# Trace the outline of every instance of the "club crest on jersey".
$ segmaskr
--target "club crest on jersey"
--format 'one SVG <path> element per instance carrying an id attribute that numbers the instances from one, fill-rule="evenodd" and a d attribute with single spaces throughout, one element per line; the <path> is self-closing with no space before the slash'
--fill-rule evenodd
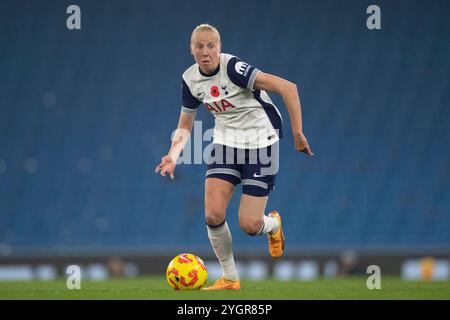
<path id="1" fill-rule="evenodd" d="M 226 85 L 222 85 L 221 87 L 225 94 L 226 95 L 228 95 L 229 91 L 228 93 L 227 86 Z"/>
<path id="2" fill-rule="evenodd" d="M 211 87 L 210 92 L 213 97 L 218 97 L 220 94 L 218 87 L 214 85 L 214 86 Z"/>
<path id="3" fill-rule="evenodd" d="M 236 108 L 235 106 L 225 99 L 215 102 L 217 101 L 215 101 L 211 103 L 205 103 L 206 108 L 211 111 L 216 113 L 223 112 L 227 111 L 227 108 L 231 108 L 232 109 Z"/>

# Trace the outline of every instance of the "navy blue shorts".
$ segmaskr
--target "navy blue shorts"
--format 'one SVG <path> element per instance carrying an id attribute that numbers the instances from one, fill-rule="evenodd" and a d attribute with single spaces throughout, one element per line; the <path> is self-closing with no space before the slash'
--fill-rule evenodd
<path id="1" fill-rule="evenodd" d="M 218 178 L 229 182 L 235 185 L 242 183 L 243 187 L 243 193 L 248 195 L 260 197 L 267 196 L 274 187 L 279 165 L 279 141 L 267 147 L 259 149 L 242 149 L 230 147 L 219 144 L 212 144 L 209 154 L 208 164 L 206 174 L 206 178 Z"/>

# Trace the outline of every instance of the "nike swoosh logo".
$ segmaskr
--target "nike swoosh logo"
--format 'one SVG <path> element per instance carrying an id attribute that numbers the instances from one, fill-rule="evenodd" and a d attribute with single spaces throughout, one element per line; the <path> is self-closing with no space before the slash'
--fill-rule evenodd
<path id="1" fill-rule="evenodd" d="M 261 177 L 265 177 L 267 175 L 260 175 L 255 173 L 253 176 L 253 177 L 257 178 Z"/>

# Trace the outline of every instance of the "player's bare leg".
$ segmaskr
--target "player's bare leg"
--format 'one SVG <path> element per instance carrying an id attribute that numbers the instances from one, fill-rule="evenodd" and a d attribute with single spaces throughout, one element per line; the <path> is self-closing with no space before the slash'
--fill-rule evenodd
<path id="1" fill-rule="evenodd" d="M 222 268 L 223 275 L 213 286 L 201 289 L 204 290 L 240 290 L 240 285 L 239 278 L 237 273 L 232 250 L 232 240 L 230 231 L 225 220 L 226 216 L 226 210 L 235 188 L 233 184 L 224 180 L 216 178 L 207 178 L 205 184 L 205 217 L 207 225 L 209 239 Z"/>
<path id="2" fill-rule="evenodd" d="M 270 212 L 268 216 L 264 215 L 265 210 L 268 199 L 268 197 L 257 197 L 245 194 L 242 193 L 239 211 L 239 222 L 242 229 L 249 235 L 260 235 L 267 234 L 269 242 L 269 251 L 272 257 L 277 258 L 282 255 L 284 248 L 284 235 L 282 230 L 281 217 L 278 212 L 274 211 Z"/>

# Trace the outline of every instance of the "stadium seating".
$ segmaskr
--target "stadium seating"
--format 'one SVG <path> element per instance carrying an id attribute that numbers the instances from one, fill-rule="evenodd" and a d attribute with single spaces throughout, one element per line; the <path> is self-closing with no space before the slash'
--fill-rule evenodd
<path id="1" fill-rule="evenodd" d="M 130 250 L 149 252 L 171 248 L 180 250 L 209 248 L 204 221 L 204 164 L 178 166 L 173 181 L 155 174 L 153 170 L 170 146 L 170 136 L 177 123 L 180 107 L 180 74 L 194 62 L 188 48 L 191 30 L 199 23 L 208 22 L 218 27 L 222 34 L 223 52 L 235 54 L 264 71 L 276 74 L 297 84 L 301 95 L 304 129 L 315 155 L 312 159 L 295 152 L 290 134 L 289 116 L 280 98 L 272 95 L 283 116 L 285 136 L 281 146 L 281 166 L 275 190 L 271 195 L 267 209 L 277 209 L 283 214 L 288 245 L 287 253 L 305 249 L 330 250 L 346 248 L 391 250 L 396 249 L 450 248 L 450 76 L 450 27 L 448 23 L 449 1 L 376 2 L 382 8 L 382 30 L 366 29 L 366 2 L 357 1 L 228 1 L 219 3 L 199 1 L 78 1 L 82 14 L 82 30 L 70 31 L 65 27 L 66 11 L 63 3 L 5 1 L 0 12 L 0 189 L 0 253 L 72 252 Z M 239 196 L 237 192 L 230 203 L 228 218 L 235 246 L 244 250 L 267 245 L 265 241 L 247 236 L 238 230 L 237 213 Z M 212 117 L 203 106 L 197 116 L 205 130 L 214 126 Z"/>

